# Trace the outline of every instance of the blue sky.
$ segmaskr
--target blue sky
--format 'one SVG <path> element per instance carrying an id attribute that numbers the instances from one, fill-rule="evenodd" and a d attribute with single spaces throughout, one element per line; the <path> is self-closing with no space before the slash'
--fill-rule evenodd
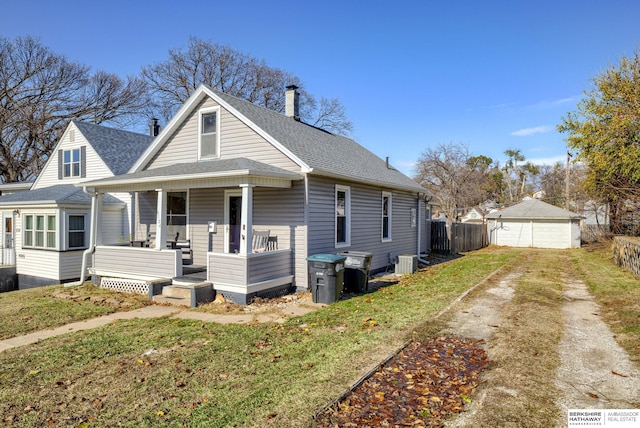
<path id="1" fill-rule="evenodd" d="M 300 76 L 307 90 L 318 97 L 339 97 L 354 125 L 353 138 L 382 158 L 389 156 L 391 164 L 412 175 L 412 165 L 426 149 L 441 143 L 462 143 L 475 155 L 485 155 L 504 163 L 506 149 L 520 149 L 528 161 L 550 164 L 566 157 L 566 145 L 555 129 L 567 111 L 573 111 L 591 79 L 624 56 L 632 56 L 640 45 L 640 2 L 632 0 L 441 1 L 351 1 L 347 0 L 303 1 L 256 0 L 246 1 L 81 1 L 5 0 L 0 7 L 0 36 L 11 38 L 28 35 L 36 36 L 53 51 L 98 70 L 136 76 L 142 66 L 165 60 L 169 49 L 186 45 L 190 36 L 225 44 Z"/>

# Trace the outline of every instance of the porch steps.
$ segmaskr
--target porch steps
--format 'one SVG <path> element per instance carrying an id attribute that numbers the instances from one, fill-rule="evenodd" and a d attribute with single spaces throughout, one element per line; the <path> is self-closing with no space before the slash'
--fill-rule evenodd
<path id="1" fill-rule="evenodd" d="M 213 301 L 215 293 L 211 282 L 195 282 L 182 279 L 174 279 L 171 285 L 164 286 L 161 294 L 153 296 L 153 301 L 159 303 L 172 304 L 170 305 L 196 307 L 198 304 Z"/>

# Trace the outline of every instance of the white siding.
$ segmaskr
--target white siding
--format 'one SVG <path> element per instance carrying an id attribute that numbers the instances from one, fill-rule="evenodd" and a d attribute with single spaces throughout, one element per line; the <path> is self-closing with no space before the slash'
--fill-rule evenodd
<path id="1" fill-rule="evenodd" d="M 33 190 L 59 184 L 73 184 L 92 179 L 96 179 L 113 176 L 110 170 L 87 141 L 74 124 L 71 124 L 63 136 L 56 148 L 51 154 L 50 158 L 34 184 Z M 70 177 L 60 180 L 58 176 L 58 170 L 59 166 L 58 157 L 58 149 L 67 150 L 80 148 L 86 146 L 86 177 Z M 74 141 L 70 141 L 71 130 L 75 135 Z"/>
<path id="2" fill-rule="evenodd" d="M 231 158 L 244 157 L 260 161 L 278 167 L 292 171 L 300 171 L 299 167 L 285 155 L 225 109 L 220 107 L 220 158 Z M 189 163 L 198 161 L 198 134 L 198 112 L 200 108 L 218 106 L 211 98 L 198 105 L 178 128 L 176 132 L 170 137 L 164 146 L 147 166 L 146 170 L 179 163 Z"/>

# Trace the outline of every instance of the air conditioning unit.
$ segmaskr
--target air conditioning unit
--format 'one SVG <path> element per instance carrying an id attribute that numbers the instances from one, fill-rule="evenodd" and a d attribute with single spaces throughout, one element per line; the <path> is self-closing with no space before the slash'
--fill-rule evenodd
<path id="1" fill-rule="evenodd" d="M 397 261 L 395 265 L 395 274 L 409 274 L 413 273 L 417 270 L 418 264 L 418 260 L 417 255 L 404 254 L 406 255 L 400 255 L 397 257 Z"/>

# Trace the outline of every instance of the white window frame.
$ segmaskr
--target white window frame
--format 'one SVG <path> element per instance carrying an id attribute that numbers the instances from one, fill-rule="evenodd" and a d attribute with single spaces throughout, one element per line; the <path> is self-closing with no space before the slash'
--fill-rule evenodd
<path id="1" fill-rule="evenodd" d="M 185 208 L 186 212 L 184 216 L 185 220 L 185 235 L 179 237 L 179 241 L 183 241 L 189 239 L 189 210 L 190 192 L 188 188 L 183 190 L 172 190 L 167 192 L 167 200 L 170 193 L 186 193 L 185 198 L 186 198 L 185 203 Z M 182 217 L 182 214 L 170 214 L 169 209 L 168 202 L 167 205 L 167 210 L 166 214 L 167 220 L 167 226 L 169 226 L 170 221 L 170 217 L 174 216 L 177 217 Z M 175 237 L 170 235 L 169 234 L 168 239 L 172 239 Z"/>
<path id="2" fill-rule="evenodd" d="M 392 197 L 392 193 L 390 192 L 383 191 L 381 197 L 381 242 L 388 242 L 392 241 L 392 214 L 393 208 Z M 386 217 L 387 223 L 387 237 L 384 236 L 384 226 L 385 220 L 384 205 L 385 197 L 388 201 L 387 208 L 387 213 Z"/>
<path id="3" fill-rule="evenodd" d="M 200 109 L 198 115 L 198 160 L 205 160 L 216 159 L 220 157 L 220 108 L 217 106 Z M 203 128 L 202 124 L 203 120 L 203 116 L 211 113 L 216 113 L 216 154 L 211 155 L 202 156 L 202 142 Z"/>
<path id="4" fill-rule="evenodd" d="M 24 214 L 23 238 L 22 245 L 23 248 L 48 250 L 57 250 L 58 246 L 59 227 L 57 214 L 33 213 Z M 37 229 L 37 217 L 43 217 L 43 229 Z M 32 218 L 32 228 L 27 230 L 26 226 L 28 217 Z M 53 234 L 53 239 L 54 245 L 49 247 L 48 243 L 50 234 Z M 54 226 L 53 230 L 49 229 L 49 222 L 50 218 L 53 218 Z M 42 245 L 38 245 L 38 233 L 42 233 Z M 26 244 L 26 237 L 28 233 L 31 238 L 31 245 Z"/>
<path id="5" fill-rule="evenodd" d="M 88 232 L 87 227 L 89 222 L 88 221 L 88 214 L 85 212 L 70 212 L 65 214 L 65 229 L 66 241 L 65 246 L 67 250 L 74 250 L 85 249 L 89 246 L 87 244 Z M 74 217 L 84 217 L 84 228 L 82 232 L 84 233 L 84 241 L 82 246 L 75 247 L 71 247 L 71 242 L 69 234 L 73 232 L 81 232 L 78 230 L 71 230 L 69 218 L 73 216 Z"/>
<path id="6" fill-rule="evenodd" d="M 337 185 L 336 184 L 334 194 L 334 236 L 335 248 L 349 247 L 351 244 L 351 189 L 349 186 Z M 345 210 L 344 214 L 345 220 L 345 242 L 338 242 L 338 192 L 345 192 Z"/>
<path id="7" fill-rule="evenodd" d="M 69 149 L 63 150 L 62 161 L 63 161 L 62 170 L 62 174 L 63 178 L 67 178 L 80 177 L 82 174 L 82 150 L 79 148 L 75 148 L 73 149 Z M 74 153 L 77 152 L 78 156 L 78 160 L 74 162 Z M 66 162 L 65 159 L 67 152 L 69 155 L 69 162 Z M 77 165 L 77 174 L 74 173 L 74 165 Z M 67 175 L 66 166 L 69 166 L 69 173 Z"/>

